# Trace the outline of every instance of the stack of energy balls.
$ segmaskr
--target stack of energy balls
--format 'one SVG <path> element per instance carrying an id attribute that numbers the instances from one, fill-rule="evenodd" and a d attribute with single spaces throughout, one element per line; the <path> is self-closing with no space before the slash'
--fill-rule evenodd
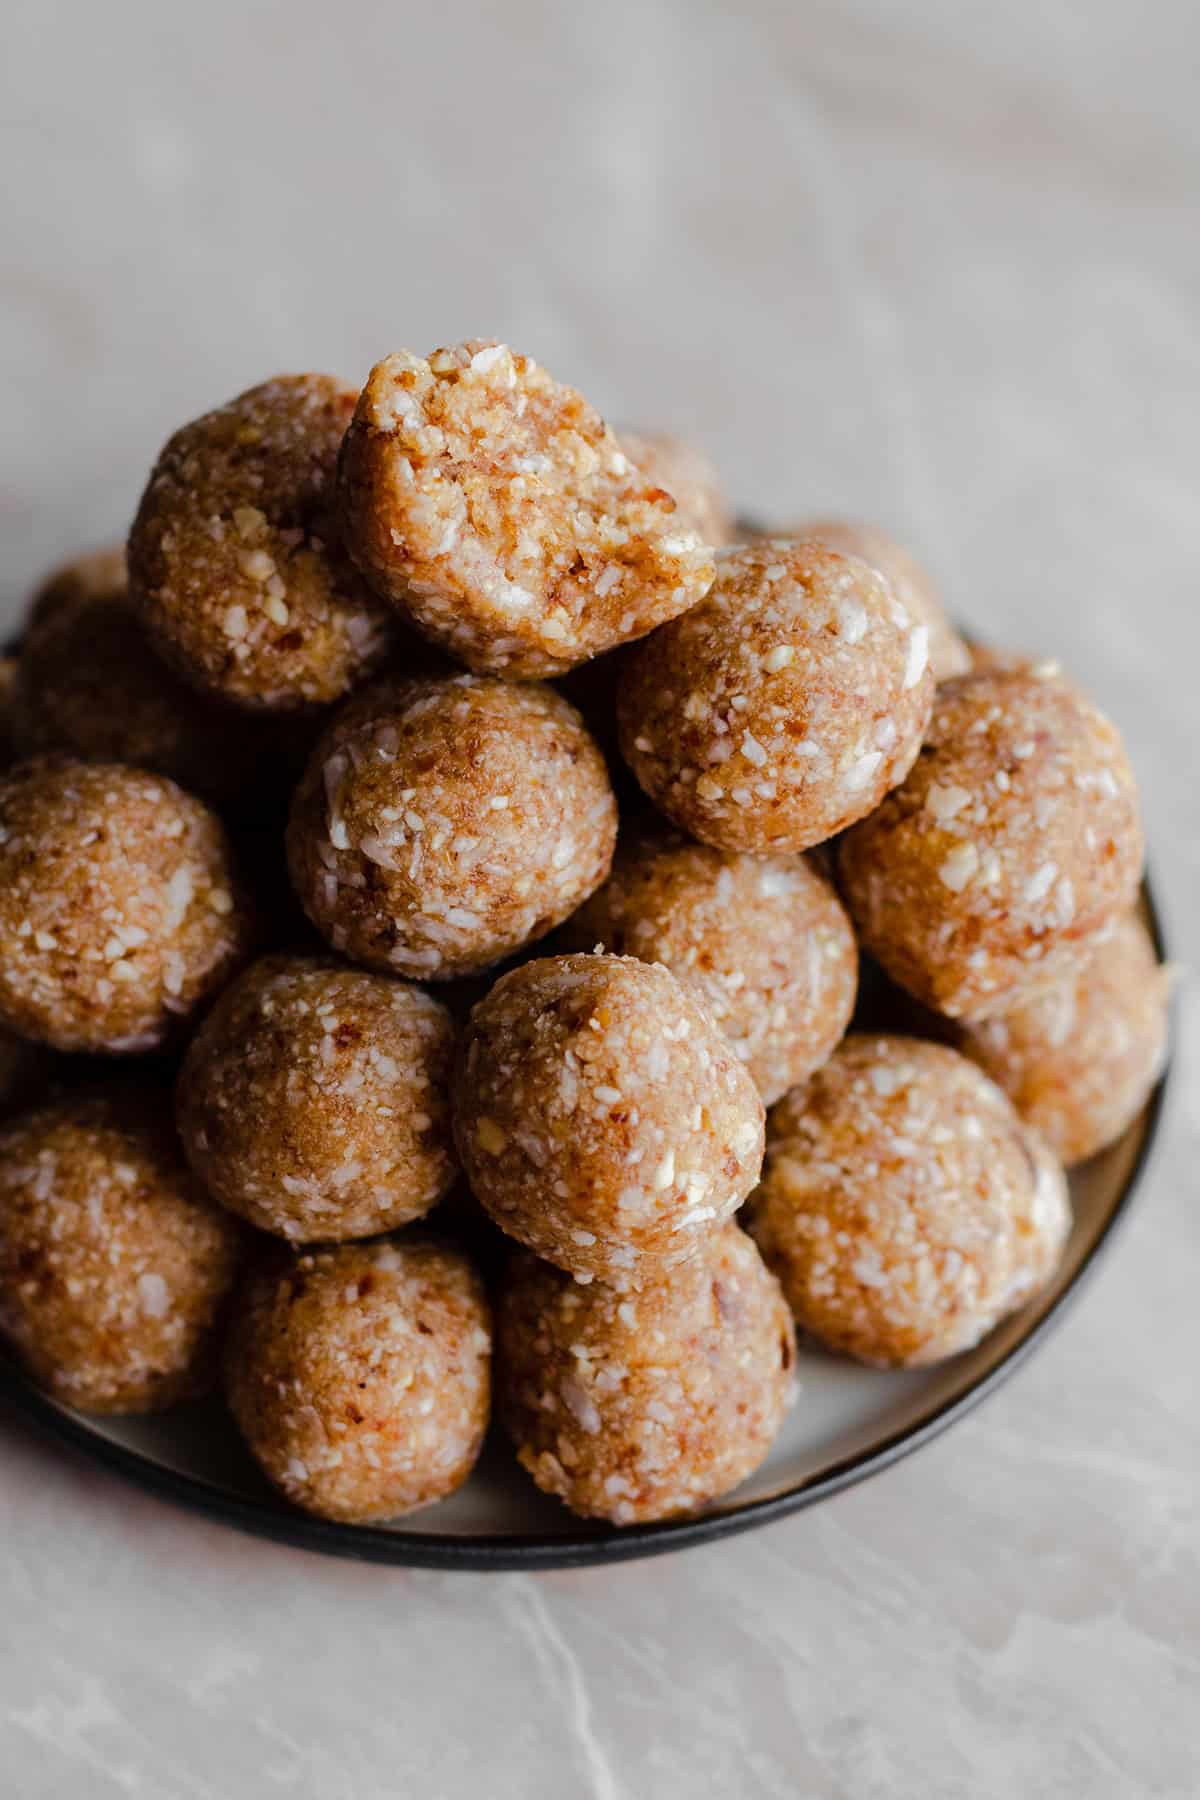
<path id="1" fill-rule="evenodd" d="M 499 343 L 383 359 L 359 391 L 323 374 L 273 379 L 177 431 L 151 471 L 127 550 L 73 563 L 37 594 L 5 695 L 12 762 L 0 780 L 0 1329 L 39 1382 L 64 1403 L 100 1413 L 164 1408 L 220 1382 L 251 1453 L 289 1501 L 339 1521 L 384 1519 L 444 1498 L 468 1477 L 496 1408 L 532 1480 L 579 1513 L 623 1524 L 691 1513 L 743 1481 L 767 1454 L 793 1393 L 796 1327 L 830 1350 L 888 1366 L 928 1363 L 968 1347 L 1053 1277 L 1071 1222 L 1063 1168 L 1112 1142 L 1141 1107 L 1164 1054 L 1165 977 L 1135 912 L 1143 850 L 1133 777 L 1115 729 L 1052 667 L 967 648 L 913 561 L 880 533 L 830 521 L 740 543 L 704 460 L 671 440 L 615 435 L 580 396 Z M 860 943 L 874 958 L 873 1004 L 911 1032 L 853 1031 Z"/>

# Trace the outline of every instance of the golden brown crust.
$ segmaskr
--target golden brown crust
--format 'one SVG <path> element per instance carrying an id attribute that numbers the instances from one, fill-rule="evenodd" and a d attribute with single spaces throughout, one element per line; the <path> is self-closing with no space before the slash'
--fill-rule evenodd
<path id="1" fill-rule="evenodd" d="M 965 675 L 941 686 L 922 752 L 906 781 L 839 844 L 839 877 L 861 940 L 894 979 L 933 1009 L 961 1019 L 997 1013 L 1034 988 L 1073 972 L 1134 902 L 1142 867 L 1143 847 L 1134 778 L 1117 731 L 1081 694 L 1057 677 L 1022 669 Z"/>
<path id="2" fill-rule="evenodd" d="M 646 792 L 684 831 L 718 848 L 764 853 L 801 851 L 819 843 L 870 811 L 907 772 L 919 748 L 932 703 L 933 679 L 927 664 L 928 627 L 912 621 L 881 576 L 865 564 L 814 544 L 769 539 L 720 553 L 714 587 L 699 605 L 657 632 L 631 655 L 617 704 L 621 751 Z"/>
<path id="3" fill-rule="evenodd" d="M 712 580 L 712 554 L 678 513 L 674 498 L 638 473 L 607 426 L 582 397 L 506 346 L 475 340 L 422 358 L 402 350 L 372 368 L 344 444 L 338 486 L 345 539 L 374 588 L 397 604 L 420 630 L 476 671 L 531 678 L 555 674 L 650 629 L 696 602 Z"/>
<path id="4" fill-rule="evenodd" d="M 126 1052 L 152 1049 L 222 985 L 249 950 L 254 928 L 243 890 L 232 869 L 227 838 L 214 813 L 166 778 L 120 765 L 46 758 L 20 765 L 0 781 L 0 1024 L 59 1050 Z"/>
<path id="5" fill-rule="evenodd" d="M 498 1314 L 498 1407 L 521 1462 L 540 1488 L 561 1498 L 575 1512 L 623 1525 L 691 1514 L 745 1480 L 768 1454 L 793 1392 L 794 1334 L 786 1302 L 750 1240 L 732 1223 L 707 1242 L 697 1256 L 642 1293 L 631 1296 L 598 1283 L 582 1287 L 566 1274 L 528 1255 L 513 1259 Z"/>
<path id="6" fill-rule="evenodd" d="M 269 1260 L 240 1293 L 225 1358 L 227 1396 L 236 1422 L 265 1475 L 294 1504 L 321 1517 L 355 1523 L 396 1517 L 444 1498 L 467 1479 L 482 1446 L 490 1409 L 490 1317 L 482 1285 L 465 1256 L 442 1245 L 407 1239 L 333 1247 Z"/>
<path id="7" fill-rule="evenodd" d="M 420 979 L 444 979 L 484 968 L 544 934 L 568 915 L 607 874 L 616 837 L 616 807 L 602 756 L 570 704 L 548 687 L 462 675 L 384 683 L 348 704 L 323 734 L 295 796 L 287 836 L 292 881 L 311 920 L 335 949 L 370 967 Z"/>
<path id="8" fill-rule="evenodd" d="M 0 1131 L 0 1328 L 41 1384 L 62 1401 L 89 1411 L 111 1413 L 157 1411 L 209 1387 L 216 1370 L 217 1328 L 240 1254 L 243 1236 L 237 1222 L 214 1207 L 187 1169 L 170 1127 L 168 1097 L 121 1094 L 76 1099 L 29 1114 Z"/>
<path id="9" fill-rule="evenodd" d="M 573 916 L 562 933 L 563 947 L 583 951 L 596 948 L 659 963 L 697 993 L 769 1105 L 819 1067 L 842 1037 L 854 1007 L 857 982 L 857 949 L 850 922 L 831 884 L 812 862 L 801 857 L 755 857 L 696 844 L 660 825 L 648 825 L 621 838 L 609 879 Z"/>
<path id="10" fill-rule="evenodd" d="M 426 1214 L 448 1189 L 455 1172 L 447 1093 L 455 1040 L 447 1009 L 416 987 L 312 957 L 271 956 L 254 963 L 220 998 L 192 1041 L 179 1078 L 177 1108 L 180 1132 L 190 1163 L 212 1193 L 259 1228 L 302 1243 L 360 1238 L 395 1228 Z"/>
<path id="11" fill-rule="evenodd" d="M 475 1195 L 503 1231 L 576 1276 L 641 1287 L 688 1257 L 742 1201 L 757 1177 L 762 1155 L 763 1107 L 750 1078 L 701 1005 L 664 968 L 628 958 L 576 955 L 533 960 L 503 977 L 473 1011 L 461 1048 L 455 1087 L 455 1130 L 459 1153 Z"/>
<path id="12" fill-rule="evenodd" d="M 263 711 L 320 707 L 336 700 L 383 659 L 390 641 L 390 610 L 367 589 L 341 547 L 332 503 L 337 454 L 356 401 L 356 390 L 325 374 L 276 377 L 181 428 L 166 444 L 148 480 L 128 544 L 130 589 L 158 650 L 185 679 L 238 705 Z"/>

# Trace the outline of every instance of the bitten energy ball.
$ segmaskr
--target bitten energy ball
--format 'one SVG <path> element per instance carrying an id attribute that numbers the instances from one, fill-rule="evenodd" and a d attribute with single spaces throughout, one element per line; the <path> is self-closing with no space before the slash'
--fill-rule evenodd
<path id="1" fill-rule="evenodd" d="M 931 1364 L 969 1347 L 1050 1279 L 1071 1223 L 1061 1175 L 1031 1147 L 1031 1136 L 1000 1089 L 955 1051 L 914 1039 L 852 1035 L 808 1084 L 785 1098 L 771 1113 L 764 1175 L 749 1207 L 749 1225 L 769 1265 L 779 1277 L 799 1325 L 829 1347 L 875 1364 Z"/>
<path id="2" fill-rule="evenodd" d="M 701 997 L 718 1027 L 747 1068 L 767 1105 L 804 1079 L 828 1057 L 846 1029 L 855 1001 L 858 953 L 850 923 L 829 881 L 810 863 L 799 857 L 755 857 L 696 844 L 663 829 L 650 827 L 620 842 L 609 881 L 571 918 L 565 932 L 572 948 L 596 948 L 663 965 Z"/>
<path id="3" fill-rule="evenodd" d="M 929 631 L 929 661 L 936 682 L 967 672 L 973 663 L 969 646 L 949 622 L 941 598 L 928 573 L 904 547 L 877 527 L 843 520 L 819 519 L 798 527 L 791 535 L 799 539 L 816 539 L 829 548 L 856 557 L 872 566 L 887 580 L 896 598 L 904 605 L 914 622 L 926 625 Z"/>
<path id="4" fill-rule="evenodd" d="M 548 931 L 570 914 L 607 874 L 615 841 L 616 807 L 602 756 L 569 703 L 548 688 L 465 675 L 385 683 L 347 706 L 321 738 L 295 798 L 288 830 L 288 853 L 293 882 L 309 917 L 334 948 L 369 967 L 415 977 L 445 978 L 483 969 Z"/>
<path id="5" fill-rule="evenodd" d="M 741 1202 L 755 1182 L 762 1156 L 763 1109 L 752 1080 L 699 1004 L 665 969 L 628 958 L 572 955 L 531 961 L 503 977 L 472 1013 L 461 1051 L 455 1097 L 455 1128 L 460 1156 L 476 1197 L 503 1231 L 578 1277 L 638 1287 L 695 1254 L 700 1244 Z"/>
<path id="6" fill-rule="evenodd" d="M 1159 964 L 1149 934 L 1136 915 L 1125 918 L 1078 972 L 1013 1005 L 1004 1014 L 964 1029 L 960 1047 L 1010 1095 L 1021 1116 L 1038 1130 L 1065 1164 L 1071 1165 L 1088 1158 L 1119 1138 L 1144 1105 L 1165 1061 L 1170 973 Z"/>
<path id="7" fill-rule="evenodd" d="M 953 1018 L 971 1018 L 999 1012 L 1040 985 L 1071 974 L 1134 902 L 1142 868 L 1143 844 L 1133 775 L 1116 729 L 1071 685 L 1022 670 L 977 673 L 943 684 L 920 758 L 906 781 L 838 847 L 842 887 L 862 941 L 895 980 L 925 1003 Z"/>
<path id="8" fill-rule="evenodd" d="M 124 1052 L 151 1049 L 166 1039 L 171 1027 L 219 989 L 248 948 L 252 926 L 230 864 L 226 835 L 209 809 L 166 779 L 120 765 L 45 759 L 21 765 L 0 781 L 0 1025 L 61 1050 Z"/>
<path id="9" fill-rule="evenodd" d="M 190 682 L 245 707 L 277 710 L 323 705 L 337 699 L 386 653 L 389 639 L 389 609 L 364 586 L 341 548 L 332 504 L 338 449 L 354 408 L 357 391 L 328 375 L 304 374 L 270 380 L 184 427 L 169 440 L 151 474 L 127 546 L 131 589 L 158 650 Z"/>
<path id="10" fill-rule="evenodd" d="M 731 1223 L 709 1240 L 694 1258 L 642 1293 L 629 1296 L 599 1283 L 582 1287 L 567 1274 L 527 1255 L 514 1258 L 498 1316 L 498 1407 L 521 1462 L 540 1488 L 562 1499 L 574 1512 L 624 1525 L 690 1514 L 738 1485 L 760 1465 L 774 1441 L 792 1393 L 794 1333 L 786 1302 L 751 1241 Z"/>
<path id="11" fill-rule="evenodd" d="M 622 751 L 645 791 L 684 831 L 718 848 L 762 853 L 806 850 L 868 813 L 907 772 L 919 750 L 933 698 L 926 625 L 913 621 L 880 575 L 867 564 L 816 545 L 770 539 L 720 553 L 716 580 L 706 599 L 632 652 L 617 707 Z"/>
<path id="12" fill-rule="evenodd" d="M 266 1477 L 295 1505 L 323 1517 L 353 1523 L 392 1518 L 442 1499 L 463 1484 L 478 1457 L 489 1417 L 491 1329 L 482 1284 L 465 1257 L 451 1249 L 419 1241 L 338 1246 L 271 1261 L 244 1288 L 226 1348 L 226 1391 L 235 1420 Z"/>
<path id="13" fill-rule="evenodd" d="M 0 1329 L 38 1380 L 59 1399 L 88 1411 L 110 1413 L 155 1411 L 206 1389 L 215 1374 L 219 1315 L 233 1281 L 241 1243 L 241 1227 L 212 1204 L 186 1168 L 171 1130 L 166 1096 L 83 1097 L 29 1114 L 0 1132 Z"/>
<path id="14" fill-rule="evenodd" d="M 620 430 L 620 447 L 642 475 L 668 492 L 676 503 L 676 520 L 694 530 L 703 542 L 712 545 L 722 544 L 734 536 L 733 517 L 715 467 L 698 448 L 674 436 Z"/>
<path id="15" fill-rule="evenodd" d="M 454 1174 L 448 1092 L 454 1033 L 449 1013 L 426 993 L 400 982 L 315 959 L 275 956 L 256 962 L 223 994 L 191 1043 L 179 1080 L 177 1121 L 191 1165 L 214 1195 L 260 1228 L 297 1241 L 334 1241 L 388 1231 L 423 1215 L 446 1193 Z"/>
<path id="16" fill-rule="evenodd" d="M 681 515 L 673 496 L 635 468 L 610 430 L 583 398 L 504 345 L 474 340 L 423 359 L 402 350 L 371 370 L 341 455 L 340 494 L 345 538 L 372 585 L 402 608 L 418 628 L 475 670 L 521 677 L 555 675 L 678 614 L 701 598 L 713 576 L 711 552 Z"/>
<path id="17" fill-rule="evenodd" d="M 121 762 L 153 769 L 216 801 L 243 801 L 257 789 L 281 785 L 298 749 L 287 742 L 282 725 L 218 705 L 182 681 L 153 650 L 136 612 L 123 590 L 60 596 L 29 629 L 16 670 L 11 705 L 11 730 L 18 749 L 24 755 L 58 751 L 90 761 Z"/>

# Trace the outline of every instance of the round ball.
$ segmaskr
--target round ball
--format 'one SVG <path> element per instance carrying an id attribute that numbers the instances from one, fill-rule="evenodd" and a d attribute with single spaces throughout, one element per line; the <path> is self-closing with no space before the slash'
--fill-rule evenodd
<path id="1" fill-rule="evenodd" d="M 737 1486 L 762 1463 L 777 1434 L 793 1391 L 794 1333 L 786 1302 L 751 1241 L 732 1223 L 715 1234 L 693 1259 L 644 1292 L 631 1297 L 600 1283 L 582 1287 L 566 1274 L 530 1256 L 515 1257 L 497 1314 L 498 1409 L 523 1465 L 541 1489 L 562 1499 L 574 1512 L 626 1525 L 690 1514 Z"/>
<path id="2" fill-rule="evenodd" d="M 641 475 L 669 494 L 675 502 L 675 521 L 695 531 L 704 544 L 720 545 L 734 537 L 734 520 L 717 471 L 706 455 L 692 444 L 671 435 L 620 430 L 620 447 Z"/>
<path id="3" fill-rule="evenodd" d="M 459 1153 L 475 1196 L 504 1231 L 562 1269 L 622 1286 L 641 1286 L 696 1253 L 699 1244 L 745 1199 L 760 1169 L 763 1141 L 763 1108 L 752 1081 L 705 1011 L 666 969 L 626 957 L 572 955 L 532 961 L 504 976 L 474 1009 L 461 1048 L 455 1096 L 455 1129 Z"/>
<path id="4" fill-rule="evenodd" d="M 103 601 L 121 598 L 127 591 L 126 555 L 124 545 L 102 547 L 75 557 L 52 571 L 37 588 L 30 600 L 25 623 L 28 630 L 40 625 L 63 603 L 75 606 L 80 602 Z"/>
<path id="5" fill-rule="evenodd" d="M 699 599 L 713 577 L 711 553 L 679 515 L 674 498 L 635 468 L 599 415 L 574 391 L 556 382 L 535 363 L 501 345 L 474 341 L 421 358 L 403 350 L 372 368 L 344 444 L 339 493 L 346 540 L 374 588 L 395 602 L 421 631 L 474 670 L 527 678 L 557 674 L 674 616 Z"/>
<path id="6" fill-rule="evenodd" d="M 283 710 L 331 703 L 382 658 L 389 643 L 389 609 L 366 589 L 340 546 L 332 501 L 338 450 L 355 405 L 356 390 L 327 375 L 303 374 L 270 380 L 183 427 L 168 441 L 151 474 L 131 532 L 128 550 L 131 589 L 159 652 L 190 682 L 247 708 Z"/>
<path id="7" fill-rule="evenodd" d="M 268 1479 L 295 1505 L 323 1517 L 353 1524 L 393 1518 L 445 1498 L 465 1481 L 478 1457 L 489 1418 L 491 1328 L 483 1287 L 467 1259 L 452 1249 L 418 1240 L 337 1246 L 270 1261 L 243 1289 L 229 1337 L 225 1363 L 228 1403 L 250 1450 Z"/>
<path id="8" fill-rule="evenodd" d="M 934 1009 L 957 1019 L 997 1013 L 1036 987 L 1073 972 L 1134 902 L 1142 870 L 1143 844 L 1133 773 L 1115 728 L 1066 682 L 1020 670 L 977 673 L 942 685 L 921 756 L 906 782 L 838 846 L 841 884 L 862 941 L 897 982 Z"/>
<path id="9" fill-rule="evenodd" d="M 1065 1184 L 1049 1156 L 1043 1163 L 1006 1097 L 978 1068 L 950 1048 L 899 1037 L 851 1036 L 805 1087 L 794 1091 L 771 1112 L 764 1175 L 748 1209 L 749 1227 L 780 1281 L 800 1326 L 831 1349 L 877 1364 L 913 1366 L 934 1363 L 969 1347 L 1052 1276 L 1070 1225 Z"/>
<path id="10" fill-rule="evenodd" d="M 857 981 L 857 948 L 849 920 L 831 884 L 809 861 L 798 857 L 755 857 L 696 844 L 663 829 L 650 828 L 620 842 L 609 879 L 571 919 L 564 932 L 572 949 L 596 948 L 662 965 L 697 993 L 726 1039 L 744 1063 L 767 1105 L 821 1066 L 844 1033 L 854 1007 Z"/>
<path id="11" fill-rule="evenodd" d="M 242 1228 L 210 1202 L 183 1162 L 162 1096 L 94 1095 L 37 1110 L 0 1130 L 0 1329 L 39 1382 L 61 1401 L 98 1414 L 156 1411 L 207 1389 L 215 1373 L 218 1327 L 240 1253 Z"/>
<path id="12" fill-rule="evenodd" d="M 971 649 L 950 622 L 940 596 L 928 573 L 902 545 L 875 526 L 842 520 L 820 519 L 796 528 L 792 535 L 800 539 L 817 540 L 830 549 L 859 558 L 881 573 L 914 621 L 929 627 L 929 661 L 936 682 L 967 672 L 972 665 Z"/>
<path id="13" fill-rule="evenodd" d="M 224 992 L 192 1041 L 177 1084 L 177 1118 L 191 1166 L 215 1197 L 262 1229 L 299 1242 L 347 1240 L 387 1231 L 424 1215 L 448 1190 L 455 1171 L 447 1097 L 455 1034 L 447 1010 L 417 987 L 317 959 L 273 955 L 254 964 Z"/>
<path id="14" fill-rule="evenodd" d="M 882 577 L 866 564 L 815 545 L 772 540 L 722 551 L 708 597 L 632 653 L 617 707 L 621 750 L 644 790 L 685 832 L 718 848 L 756 852 L 798 852 L 821 842 L 866 814 L 905 776 L 920 746 L 933 698 L 926 625 L 914 623 Z"/>
<path id="15" fill-rule="evenodd" d="M 224 830 L 206 806 L 164 778 L 123 766 L 47 759 L 20 765 L 0 782 L 0 1024 L 60 1050 L 130 1052 L 151 1049 L 165 1040 L 174 1026 L 219 989 L 250 946 L 251 922 L 233 872 Z"/>
<path id="16" fill-rule="evenodd" d="M 488 966 L 544 934 L 567 916 L 607 875 L 616 838 L 616 807 L 602 756 L 572 706 L 548 688 L 467 676 L 388 682 L 350 704 L 322 735 L 295 797 L 287 836 L 293 884 L 312 922 L 333 947 L 369 967 L 419 978 L 463 975 Z"/>
<path id="17" fill-rule="evenodd" d="M 1163 1067 L 1166 1051 L 1170 973 L 1159 962 L 1147 930 L 1135 915 L 1125 918 L 1078 972 L 1012 1006 L 1001 1016 L 978 1022 L 961 1033 L 961 1048 L 1009 1094 L 1022 1118 L 1034 1126 L 1067 1166 L 1083 1161 L 1117 1140 L 1140 1112 Z"/>

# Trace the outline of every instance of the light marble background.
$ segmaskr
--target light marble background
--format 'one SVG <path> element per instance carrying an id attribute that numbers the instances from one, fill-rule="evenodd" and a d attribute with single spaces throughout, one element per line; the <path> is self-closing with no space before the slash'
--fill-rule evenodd
<path id="1" fill-rule="evenodd" d="M 709 445 L 742 504 L 777 518 L 842 507 L 899 528 L 928 557 L 960 611 L 989 636 L 1060 652 L 1123 724 L 1142 779 L 1157 871 L 1181 958 L 1196 956 L 1200 845 L 1196 750 L 1200 487 L 1200 26 L 1193 6 L 1092 0 L 988 9 L 951 0 L 809 4 L 376 4 L 42 4 L 9 8 L 1 90 L 6 198 L 0 321 L 5 616 L 47 560 L 123 529 L 150 458 L 175 424 L 271 372 L 324 365 L 359 375 L 382 352 L 475 334 L 510 337 L 622 419 L 672 427 Z M 758 1534 L 650 1564 L 535 1578 L 388 1573 L 277 1549 L 181 1514 L 0 1420 L 0 1778 L 5 1800 L 242 1800 L 586 1796 L 593 1800 L 1181 1797 L 1200 1792 L 1200 1429 L 1197 1304 L 1200 1015 L 1186 987 L 1179 1012 L 1185 1045 L 1167 1141 L 1120 1246 L 1051 1344 L 998 1396 L 938 1444 L 866 1487 Z"/>

